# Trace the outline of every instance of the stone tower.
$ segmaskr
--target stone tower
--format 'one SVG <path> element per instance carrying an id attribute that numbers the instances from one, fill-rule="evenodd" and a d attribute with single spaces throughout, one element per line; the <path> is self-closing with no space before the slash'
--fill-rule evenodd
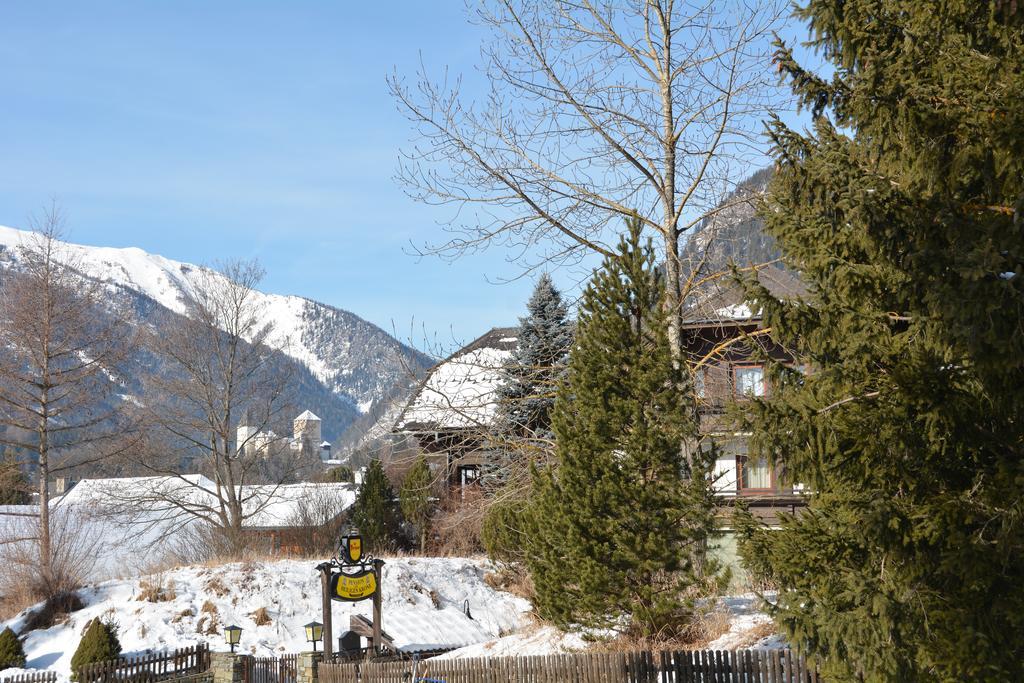
<path id="1" fill-rule="evenodd" d="M 243 414 L 236 431 L 236 448 L 240 451 L 247 453 L 251 452 L 255 446 L 253 439 L 257 431 L 255 427 L 250 424 L 251 422 L 248 409 Z"/>
<path id="2" fill-rule="evenodd" d="M 319 446 L 322 441 L 321 434 L 321 422 L 320 418 L 307 409 L 293 420 L 293 443 L 297 443 L 304 454 L 316 454 L 319 450 Z"/>

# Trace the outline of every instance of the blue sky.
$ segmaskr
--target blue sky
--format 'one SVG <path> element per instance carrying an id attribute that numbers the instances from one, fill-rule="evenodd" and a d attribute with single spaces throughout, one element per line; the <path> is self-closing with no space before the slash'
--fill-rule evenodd
<path id="1" fill-rule="evenodd" d="M 389 96 L 384 79 L 393 70 L 413 76 L 422 55 L 429 68 L 471 72 L 477 62 L 482 30 L 467 23 L 462 2 L 193 2 L 5 2 L 0 13 L 0 225 L 24 226 L 26 216 L 56 197 L 67 214 L 73 242 L 109 246 L 134 246 L 175 259 L 203 264 L 228 257 L 259 258 L 268 270 L 264 290 L 311 297 L 352 311 L 421 345 L 425 328 L 443 344 L 474 337 L 494 325 L 514 323 L 530 290 L 529 280 L 498 286 L 487 280 L 517 274 L 500 249 L 450 262 L 409 256 L 407 245 L 440 235 L 437 223 L 451 212 L 414 203 L 392 179 L 399 148 L 410 139 L 409 127 Z"/>

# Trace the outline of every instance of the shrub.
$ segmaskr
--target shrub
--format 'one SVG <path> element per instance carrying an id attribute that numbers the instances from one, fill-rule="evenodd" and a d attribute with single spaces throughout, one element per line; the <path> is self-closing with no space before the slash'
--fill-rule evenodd
<path id="1" fill-rule="evenodd" d="M 120 657 L 121 647 L 118 637 L 116 624 L 109 622 L 104 622 L 97 618 L 90 622 L 71 660 L 72 680 L 77 681 L 80 668 L 88 664 L 116 660 Z"/>
<path id="2" fill-rule="evenodd" d="M 69 592 L 59 594 L 47 599 L 43 605 L 29 614 L 22 628 L 23 633 L 33 630 L 50 628 L 66 614 L 83 609 L 84 604 L 75 592 Z"/>
<path id="3" fill-rule="evenodd" d="M 24 668 L 26 663 L 26 659 L 22 645 L 20 641 L 12 630 L 8 627 L 3 630 L 0 634 L 0 670 L 10 668 Z"/>

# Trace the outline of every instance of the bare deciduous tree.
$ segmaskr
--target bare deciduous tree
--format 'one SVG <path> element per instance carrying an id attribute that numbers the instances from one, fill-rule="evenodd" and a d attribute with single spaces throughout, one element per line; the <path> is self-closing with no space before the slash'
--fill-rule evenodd
<path id="1" fill-rule="evenodd" d="M 49 483 L 50 477 L 76 467 L 117 455 L 132 444 L 133 426 L 124 407 L 121 366 L 135 346 L 135 332 L 126 315 L 113 304 L 103 283 L 83 276 L 73 251 L 61 240 L 64 222 L 59 208 L 53 204 L 38 218 L 31 219 L 32 235 L 17 250 L 11 267 L 3 276 L 0 307 L 0 442 L 29 459 L 38 477 L 38 523 L 31 526 L 30 538 L 7 540 L 33 543 L 37 554 L 39 595 L 46 597 L 61 589 L 52 537 Z"/>
<path id="2" fill-rule="evenodd" d="M 188 296 L 186 316 L 157 323 L 147 337 L 147 346 L 159 360 L 159 370 L 146 378 L 144 413 L 150 429 L 150 446 L 139 453 L 138 464 L 150 474 L 168 477 L 173 481 L 114 493 L 126 505 L 143 504 L 150 510 L 181 517 L 182 523 L 200 521 L 224 534 L 231 544 L 242 544 L 243 520 L 259 513 L 274 500 L 277 487 L 292 480 L 307 463 L 281 437 L 268 437 L 291 408 L 291 375 L 288 364 L 266 342 L 275 329 L 256 288 L 265 271 L 255 262 L 229 262 L 217 270 L 203 269 Z M 181 474 L 190 462 L 213 483 Z M 243 420 L 250 429 L 239 437 L 238 427 Z"/>
<path id="3" fill-rule="evenodd" d="M 400 108 L 417 128 L 418 142 L 404 152 L 398 175 L 414 197 L 426 202 L 454 205 L 459 211 L 449 225 L 451 238 L 423 249 L 450 257 L 497 243 L 509 247 L 526 270 L 553 262 L 576 262 L 590 252 L 607 255 L 626 219 L 635 214 L 660 240 L 668 281 L 666 305 L 674 310 L 669 337 L 678 354 L 685 273 L 680 260 L 681 242 L 688 231 L 729 206 L 724 199 L 761 153 L 762 122 L 768 109 L 779 107 L 779 90 L 770 69 L 771 32 L 780 26 L 787 4 L 781 0 L 743 0 L 719 3 L 710 0 L 495 0 L 477 8 L 475 18 L 493 30 L 493 39 L 481 50 L 490 91 L 477 103 L 461 93 L 461 80 L 437 82 L 422 72 L 414 89 L 396 75 L 388 81 Z"/>

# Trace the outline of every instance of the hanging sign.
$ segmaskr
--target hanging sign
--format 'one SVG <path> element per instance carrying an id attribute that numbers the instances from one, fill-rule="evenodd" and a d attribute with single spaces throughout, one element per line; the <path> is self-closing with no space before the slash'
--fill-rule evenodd
<path id="1" fill-rule="evenodd" d="M 373 597 L 377 590 L 376 575 L 372 568 L 366 568 L 352 574 L 340 573 L 332 573 L 330 583 L 331 599 L 339 601 L 357 602 Z"/>

